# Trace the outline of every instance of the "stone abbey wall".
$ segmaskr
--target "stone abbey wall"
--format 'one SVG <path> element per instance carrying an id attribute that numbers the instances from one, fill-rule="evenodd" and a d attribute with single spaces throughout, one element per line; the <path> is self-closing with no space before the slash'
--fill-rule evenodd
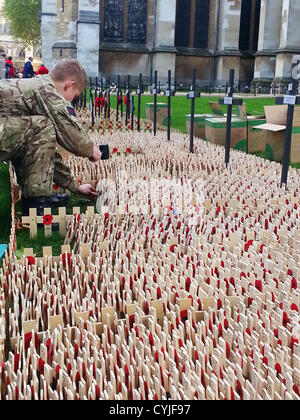
<path id="1" fill-rule="evenodd" d="M 163 80 L 167 75 L 167 70 L 171 69 L 177 80 L 183 82 L 189 80 L 192 68 L 196 66 L 198 79 L 203 81 L 220 82 L 227 80 L 230 67 L 236 69 L 236 80 L 258 81 L 262 83 L 270 84 L 274 81 L 287 81 L 291 74 L 291 60 L 300 53 L 300 32 L 297 27 L 300 17 L 300 2 L 295 0 L 98 0 L 42 0 L 42 33 L 43 59 L 50 68 L 59 59 L 68 57 L 77 57 L 87 69 L 89 76 L 125 76 L 129 73 L 135 77 L 141 73 L 149 82 L 154 70 L 158 70 Z"/>

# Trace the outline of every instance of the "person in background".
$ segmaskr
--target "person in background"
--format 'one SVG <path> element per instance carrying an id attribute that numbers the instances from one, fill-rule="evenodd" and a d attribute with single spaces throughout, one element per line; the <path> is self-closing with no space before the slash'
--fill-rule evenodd
<path id="1" fill-rule="evenodd" d="M 5 62 L 6 64 L 6 79 L 10 79 L 15 77 L 15 72 L 12 60 L 12 58 L 11 56 L 7 58 Z"/>
<path id="2" fill-rule="evenodd" d="M 6 68 L 5 59 L 6 61 L 6 54 L 2 51 L 0 54 L 0 79 L 4 79 L 5 78 Z"/>
<path id="3" fill-rule="evenodd" d="M 35 76 L 47 74 L 49 73 L 49 70 L 44 66 L 46 65 L 42 64 L 41 65 L 37 71 L 35 75 Z"/>
<path id="4" fill-rule="evenodd" d="M 24 68 L 23 78 L 30 78 L 34 77 L 34 72 L 32 64 L 33 60 L 33 58 L 31 57 L 29 57 L 29 60 L 25 63 Z"/>

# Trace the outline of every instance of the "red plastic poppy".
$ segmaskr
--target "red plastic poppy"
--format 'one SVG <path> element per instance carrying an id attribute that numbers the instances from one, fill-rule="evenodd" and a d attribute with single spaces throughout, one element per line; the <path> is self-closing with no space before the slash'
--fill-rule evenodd
<path id="1" fill-rule="evenodd" d="M 292 303 L 291 308 L 291 310 L 299 312 L 298 307 L 295 303 Z"/>
<path id="2" fill-rule="evenodd" d="M 118 149 L 116 148 L 114 148 L 112 152 L 114 154 L 118 152 Z"/>
<path id="3" fill-rule="evenodd" d="M 38 368 L 40 375 L 44 373 L 44 367 L 45 363 L 42 359 L 41 357 L 38 362 Z"/>
<path id="4" fill-rule="evenodd" d="M 126 149 L 126 153 L 131 153 L 131 149 L 129 147 Z"/>
<path id="5" fill-rule="evenodd" d="M 71 261 L 71 253 L 64 253 L 62 256 L 62 258 L 63 266 L 66 267 L 67 263 L 70 267 Z"/>
<path id="6" fill-rule="evenodd" d="M 35 258 L 31 256 L 27 256 L 26 259 L 28 260 L 28 264 L 30 265 L 34 265 L 35 263 Z"/>
<path id="7" fill-rule="evenodd" d="M 282 369 L 280 364 L 278 363 L 276 363 L 275 368 L 276 372 L 279 374 L 283 373 L 282 372 Z"/>
<path id="8" fill-rule="evenodd" d="M 295 278 L 296 277 L 293 277 L 291 283 L 291 288 L 293 289 L 297 289 L 297 282 Z"/>
<path id="9" fill-rule="evenodd" d="M 43 217 L 43 224 L 47 226 L 50 226 L 51 225 L 53 220 L 53 216 L 51 215 L 46 215 L 44 216 Z"/>
<path id="10" fill-rule="evenodd" d="M 188 317 L 187 310 L 182 310 L 180 313 L 181 321 L 184 323 L 187 319 L 188 321 Z"/>

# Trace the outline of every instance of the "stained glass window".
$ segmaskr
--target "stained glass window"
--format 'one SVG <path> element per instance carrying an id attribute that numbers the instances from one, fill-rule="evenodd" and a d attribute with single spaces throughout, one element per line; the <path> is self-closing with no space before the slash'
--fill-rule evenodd
<path id="1" fill-rule="evenodd" d="M 123 0 L 105 0 L 104 5 L 104 41 L 118 43 L 123 41 L 123 39 L 124 5 Z"/>
<path id="2" fill-rule="evenodd" d="M 176 17 L 176 23 L 175 42 L 175 46 L 180 47 L 189 47 L 190 24 L 191 4 L 191 0 L 177 0 Z"/>
<path id="3" fill-rule="evenodd" d="M 127 42 L 135 44 L 145 44 L 146 42 L 147 15 L 147 0 L 128 0 L 128 25 Z"/>
<path id="4" fill-rule="evenodd" d="M 208 46 L 208 40 L 209 22 L 210 0 L 196 0 L 195 22 L 194 43 L 194 48 L 201 48 L 206 49 Z"/>

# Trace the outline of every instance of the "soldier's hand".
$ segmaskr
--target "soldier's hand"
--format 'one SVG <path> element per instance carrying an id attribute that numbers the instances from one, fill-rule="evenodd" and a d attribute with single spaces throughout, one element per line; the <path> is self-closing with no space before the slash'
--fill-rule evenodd
<path id="1" fill-rule="evenodd" d="M 95 144 L 94 146 L 93 155 L 91 156 L 90 161 L 95 162 L 96 162 L 101 159 L 101 156 L 102 154 L 99 149 Z"/>
<path id="2" fill-rule="evenodd" d="M 98 194 L 94 187 L 92 185 L 88 184 L 83 184 L 78 187 L 78 192 L 87 198 L 93 201 L 96 201 Z"/>

